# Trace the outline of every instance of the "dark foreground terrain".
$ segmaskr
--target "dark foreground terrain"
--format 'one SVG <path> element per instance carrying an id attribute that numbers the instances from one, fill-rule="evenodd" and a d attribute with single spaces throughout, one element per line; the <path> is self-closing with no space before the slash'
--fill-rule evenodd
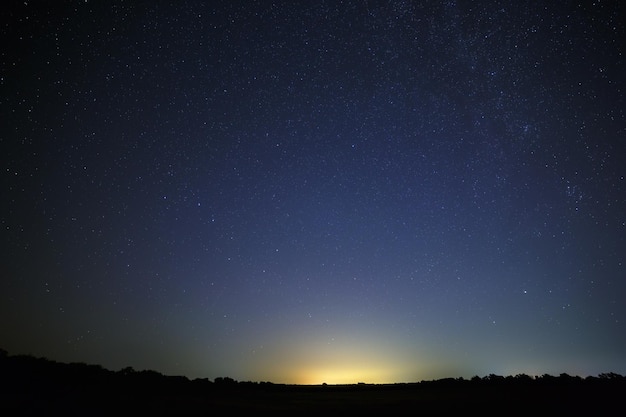
<path id="1" fill-rule="evenodd" d="M 96 365 L 76 364 L 64 364 L 29 356 L 9 356 L 4 353 L 0 356 L 0 373 L 2 381 L 0 412 L 2 416 L 25 415 L 147 415 L 318 415 L 459 415 L 471 413 L 486 415 L 624 415 L 625 410 L 623 398 L 626 394 L 626 377 L 612 373 L 583 378 L 566 375 L 533 377 L 522 375 L 504 377 L 495 375 L 465 379 L 446 379 L 405 384 L 373 385 L 367 384 L 306 386 L 265 383 L 239 382 L 226 378 L 190 380 L 184 377 L 165 376 L 153 371 L 135 371 L 131 367 L 115 372 Z"/>

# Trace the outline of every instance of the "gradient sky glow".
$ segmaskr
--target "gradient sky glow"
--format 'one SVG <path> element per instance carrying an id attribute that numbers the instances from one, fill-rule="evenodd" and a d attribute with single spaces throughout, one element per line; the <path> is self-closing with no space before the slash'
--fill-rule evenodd
<path id="1" fill-rule="evenodd" d="M 392 1 L 235 2 L 147 1 L 9 2 L 1 19 L 0 92 L 1 225 L 0 347 L 12 354 L 31 354 L 61 361 L 94 363 L 116 370 L 127 366 L 185 376 L 304 384 L 401 382 L 459 376 L 626 373 L 626 124 L 624 96 L 624 7 L 620 2 Z"/>

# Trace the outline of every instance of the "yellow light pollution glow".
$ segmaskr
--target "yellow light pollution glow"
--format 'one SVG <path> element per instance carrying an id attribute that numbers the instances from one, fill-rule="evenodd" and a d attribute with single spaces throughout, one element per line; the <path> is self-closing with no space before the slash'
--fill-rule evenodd
<path id="1" fill-rule="evenodd" d="M 331 384 L 354 384 L 359 382 L 376 383 L 389 383 L 394 381 L 394 374 L 389 368 L 382 368 L 358 367 L 350 365 L 339 366 L 324 368 L 322 367 L 302 368 L 298 371 L 301 374 L 296 383 L 303 385 L 311 385 L 324 383 Z"/>
<path id="2" fill-rule="evenodd" d="M 335 331 L 322 331 L 290 332 L 291 337 L 287 342 L 283 335 L 266 348 L 263 353 L 256 352 L 255 356 L 244 366 L 256 375 L 264 375 L 260 379 L 275 382 L 304 385 L 323 384 L 387 383 L 414 381 L 421 375 L 428 375 L 428 370 L 418 364 L 433 362 L 418 359 L 418 352 L 407 344 L 381 334 L 374 334 L 370 332 L 359 333 L 353 328 L 345 332 Z"/>

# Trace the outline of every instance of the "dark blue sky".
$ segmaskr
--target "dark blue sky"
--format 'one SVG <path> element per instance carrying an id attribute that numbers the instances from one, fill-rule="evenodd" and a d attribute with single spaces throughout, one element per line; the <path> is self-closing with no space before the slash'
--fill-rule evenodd
<path id="1" fill-rule="evenodd" d="M 626 373 L 626 118 L 624 112 L 624 8 L 619 2 L 602 2 L 434 1 L 196 2 L 10 2 L 2 16 L 0 68 L 0 143 L 2 147 L 0 346 L 12 353 L 28 353 L 57 360 L 96 363 L 115 370 L 126 366 L 188 376 L 291 383 L 400 382 L 445 377 L 519 373 L 595 375 L 602 372 Z"/>

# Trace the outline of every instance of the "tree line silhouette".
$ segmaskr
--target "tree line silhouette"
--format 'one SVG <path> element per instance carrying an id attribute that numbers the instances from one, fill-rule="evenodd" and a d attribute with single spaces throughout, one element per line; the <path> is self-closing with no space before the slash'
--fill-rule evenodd
<path id="1" fill-rule="evenodd" d="M 387 412 L 405 407 L 414 407 L 422 413 L 462 412 L 474 409 L 502 411 L 509 407 L 507 414 L 512 415 L 533 410 L 560 413 L 566 412 L 575 415 L 623 406 L 621 398 L 626 391 L 626 377 L 612 372 L 587 377 L 573 376 L 567 374 L 532 376 L 522 374 L 507 376 L 492 374 L 483 377 L 475 376 L 469 379 L 449 378 L 427 381 L 391 384 L 358 384 L 305 386 L 266 382 L 240 381 L 227 377 L 190 379 L 184 376 L 168 376 L 153 370 L 138 371 L 131 367 L 115 371 L 84 363 L 63 363 L 27 355 L 8 355 L 6 351 L 0 349 L 0 373 L 2 380 L 2 409 L 9 411 L 8 415 L 85 415 L 105 415 L 123 410 L 155 415 L 178 415 L 202 410 L 221 411 L 334 411 Z"/>

